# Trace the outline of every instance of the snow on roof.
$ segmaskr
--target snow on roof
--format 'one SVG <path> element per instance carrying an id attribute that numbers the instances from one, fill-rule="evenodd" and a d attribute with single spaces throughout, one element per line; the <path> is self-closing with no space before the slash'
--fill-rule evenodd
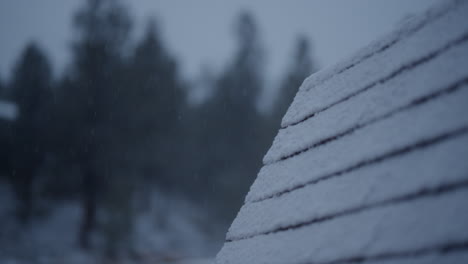
<path id="1" fill-rule="evenodd" d="M 0 100 L 0 119 L 5 119 L 9 121 L 13 121 L 17 118 L 18 114 L 18 110 L 16 104 L 6 101 L 4 101 Z"/>
<path id="2" fill-rule="evenodd" d="M 408 20 L 393 32 L 369 45 L 347 60 L 313 75 L 305 80 L 283 119 L 282 127 L 264 158 L 264 164 L 249 192 L 243 206 L 228 231 L 225 244 L 217 256 L 216 263 L 450 263 L 468 263 L 468 15 L 468 1 L 450 0 Z"/>

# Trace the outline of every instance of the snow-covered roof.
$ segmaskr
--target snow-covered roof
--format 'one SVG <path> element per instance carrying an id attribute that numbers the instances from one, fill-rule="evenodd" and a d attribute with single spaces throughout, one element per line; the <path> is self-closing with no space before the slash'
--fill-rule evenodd
<path id="1" fill-rule="evenodd" d="M 264 164 L 250 190 L 243 206 L 228 231 L 225 244 L 217 256 L 216 263 L 381 263 L 468 263 L 468 1 L 453 0 L 444 2 L 421 15 L 407 20 L 393 32 L 367 46 L 351 58 L 311 76 L 305 80 L 282 121 L 282 126 L 264 160 Z"/>
<path id="2" fill-rule="evenodd" d="M 0 120 L 3 119 L 10 121 L 14 121 L 17 117 L 18 115 L 18 110 L 16 104 L 6 101 L 4 101 L 0 100 Z"/>

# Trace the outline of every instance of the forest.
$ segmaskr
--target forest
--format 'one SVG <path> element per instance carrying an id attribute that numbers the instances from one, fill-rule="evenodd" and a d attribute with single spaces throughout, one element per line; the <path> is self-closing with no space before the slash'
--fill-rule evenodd
<path id="1" fill-rule="evenodd" d="M 118 258 L 122 255 L 142 258 L 149 254 L 156 258 L 174 258 L 195 253 L 185 249 L 191 245 L 160 245 L 157 252 L 148 252 L 139 248 L 135 238 L 142 224 L 141 217 L 150 213 L 158 219 L 149 221 L 162 223 L 158 230 L 164 230 L 167 225 L 177 225 L 170 212 L 176 210 L 178 217 L 192 224 L 218 246 L 222 244 L 226 230 L 242 203 L 262 164 L 262 159 L 278 130 L 283 116 L 304 79 L 317 70 L 307 37 L 297 36 L 286 70 L 274 83 L 279 87 L 266 108 L 259 107 L 260 100 L 266 89 L 265 62 L 267 57 L 255 16 L 247 11 L 241 12 L 233 23 L 233 38 L 236 42 L 236 50 L 217 73 L 203 68 L 197 80 L 189 80 L 182 75 L 180 65 L 162 37 L 162 29 L 157 19 L 150 18 L 141 37 L 133 39 L 134 21 L 125 4 L 119 1 L 101 0 L 87 0 L 71 19 L 74 40 L 69 44 L 72 59 L 59 76 L 54 76 L 50 60 L 39 44 L 30 42 L 18 57 L 10 77 L 0 79 L 0 103 L 13 105 L 17 109 L 13 118 L 0 118 L 0 184 L 11 189 L 13 205 L 0 213 L 0 255 L 22 255 L 13 248 L 7 251 L 8 234 L 16 230 L 24 231 L 26 239 L 33 234 L 27 230 L 65 204 L 76 204 L 79 209 L 73 216 L 74 230 L 68 230 L 77 248 L 98 253 L 109 258 Z M 207 95 L 196 102 L 190 99 L 197 89 L 205 89 Z M 155 232 L 143 234 L 149 236 L 163 236 Z"/>

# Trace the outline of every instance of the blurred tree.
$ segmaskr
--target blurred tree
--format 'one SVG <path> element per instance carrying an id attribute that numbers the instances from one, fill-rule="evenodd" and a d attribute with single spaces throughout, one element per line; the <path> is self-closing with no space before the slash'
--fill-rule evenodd
<path id="1" fill-rule="evenodd" d="M 89 247 L 90 239 L 90 232 L 96 227 L 96 216 L 98 193 L 103 193 L 105 184 L 111 182 L 117 184 L 106 186 L 111 188 L 120 183 L 119 179 L 110 178 L 117 169 L 115 168 L 117 163 L 115 155 L 124 155 L 120 153 L 112 153 L 117 139 L 110 123 L 114 122 L 113 110 L 118 107 L 116 98 L 121 94 L 122 87 L 121 82 L 124 77 L 120 75 L 125 62 L 124 57 L 125 49 L 129 36 L 131 25 L 131 20 L 126 8 L 119 1 L 109 0 L 88 0 L 82 8 L 78 10 L 74 18 L 74 25 L 76 29 L 77 37 L 73 44 L 73 61 L 68 83 L 64 84 L 62 94 L 64 110 L 64 118 L 71 121 L 64 120 L 63 124 L 69 126 L 65 129 L 70 154 L 80 163 L 83 171 L 83 220 L 80 232 L 80 245 L 85 248 Z"/>
<path id="2" fill-rule="evenodd" d="M 254 17 L 249 12 L 242 12 L 237 19 L 235 26 L 235 35 L 237 42 L 237 50 L 231 62 L 221 75 L 217 82 L 214 94 L 202 108 L 201 113 L 202 118 L 208 119 L 202 147 L 212 154 L 201 169 L 201 175 L 210 175 L 208 180 L 219 186 L 215 189 L 227 197 L 223 201 L 223 210 L 227 219 L 231 218 L 238 207 L 242 202 L 243 196 L 252 182 L 260 165 L 261 157 L 265 149 L 265 141 L 258 128 L 263 125 L 264 119 L 258 111 L 258 100 L 263 88 L 263 65 L 264 53 L 261 45 L 257 27 Z"/>
<path id="3" fill-rule="evenodd" d="M 132 75 L 129 85 L 133 88 L 128 90 L 129 95 L 125 96 L 129 118 L 128 122 L 134 129 L 135 137 L 139 139 L 138 161 L 145 163 L 138 166 L 145 171 L 141 173 L 167 187 L 177 185 L 180 181 L 174 177 L 179 166 L 178 158 L 180 137 L 179 121 L 180 109 L 185 102 L 185 96 L 175 60 L 164 46 L 155 19 L 150 19 L 144 37 L 137 45 L 129 71 Z"/>
<path id="4" fill-rule="evenodd" d="M 33 198 L 32 197 L 32 190 L 33 180 L 44 157 L 46 150 L 45 140 L 46 128 L 43 121 L 47 119 L 48 113 L 46 113 L 47 105 L 51 97 L 51 87 L 52 81 L 50 64 L 46 56 L 36 44 L 30 43 L 25 49 L 22 54 L 14 69 L 13 78 L 11 85 L 11 97 L 19 109 L 19 115 L 13 126 L 13 146 L 12 153 L 13 164 L 12 177 L 16 192 L 20 201 L 19 212 L 19 216 L 23 222 L 28 220 L 31 214 Z"/>
<path id="5" fill-rule="evenodd" d="M 251 111 L 255 108 L 261 91 L 263 87 L 263 65 L 264 53 L 260 43 L 257 26 L 253 15 L 245 11 L 238 17 L 235 27 L 235 33 L 238 48 L 232 63 L 222 75 L 219 84 L 219 89 L 218 91 L 225 101 L 246 111 Z"/>
<path id="6" fill-rule="evenodd" d="M 91 246 L 91 233 L 99 226 L 107 245 L 107 252 L 111 257 L 130 248 L 134 196 L 153 190 L 154 185 L 166 191 L 188 195 L 191 202 L 195 201 L 212 210 L 213 214 L 230 223 L 261 164 L 261 159 L 276 132 L 276 126 L 302 81 L 313 69 L 308 44 L 305 38 L 299 40 L 290 69 L 283 81 L 272 117 L 261 114 L 258 110 L 258 100 L 264 88 L 263 76 L 264 54 L 254 16 L 247 12 L 241 13 L 235 23 L 236 50 L 226 67 L 218 73 L 205 68 L 198 84 L 208 91 L 195 105 L 187 104 L 186 96 L 187 88 L 194 88 L 182 80 L 176 60 L 169 52 L 155 21 L 151 19 L 145 32 L 134 48 L 129 46 L 132 20 L 123 4 L 115 0 L 87 0 L 75 15 L 73 23 L 76 35 L 72 45 L 73 61 L 57 84 L 52 86 L 50 67 L 44 54 L 33 43 L 25 50 L 15 69 L 13 81 L 8 84 L 8 100 L 17 100 L 21 112 L 20 119 L 12 126 L 0 124 L 0 159 L 6 162 L 0 166 L 12 174 L 21 205 L 19 211 L 22 219 L 28 219 L 32 206 L 32 182 L 45 155 L 58 172 L 52 172 L 48 164 L 41 168 L 41 175 L 52 178 L 49 187 L 59 194 L 53 198 L 82 196 L 83 217 L 78 236 L 80 245 L 84 248 Z M 97 209 L 105 209 L 101 226 L 97 223 Z M 2 83 L 0 79 L 0 96 L 2 92 Z"/>
<path id="7" fill-rule="evenodd" d="M 3 99 L 5 95 L 5 89 L 3 81 L 0 75 L 0 99 Z"/>
<path id="8" fill-rule="evenodd" d="M 10 149 L 11 142 L 10 135 L 10 127 L 9 129 L 10 123 L 8 119 L 2 118 L 2 113 L 0 113 L 0 178 L 5 177 L 10 171 L 9 153 Z M 6 88 L 0 75 L 0 112 L 5 110 L 1 108 L 5 102 L 6 96 Z"/>
<path id="9" fill-rule="evenodd" d="M 210 129 L 216 129 L 214 122 L 215 102 L 212 94 L 215 83 L 218 77 L 205 65 L 201 70 L 197 81 L 190 83 L 188 93 L 192 98 L 187 98 L 186 103 L 181 105 L 179 113 L 179 147 L 178 160 L 184 164 L 184 166 L 177 166 L 177 172 L 181 181 L 178 185 L 178 189 L 188 196 L 192 200 L 206 205 L 208 201 L 212 200 L 213 192 L 211 191 L 215 185 L 211 180 L 214 173 L 211 167 L 218 167 L 217 163 L 210 160 L 215 156 L 212 154 L 213 146 L 212 142 L 216 142 L 216 131 L 210 131 Z M 204 95 L 200 94 L 194 96 L 201 96 L 202 98 L 193 98 L 195 93 L 208 93 Z"/>
<path id="10" fill-rule="evenodd" d="M 289 106 L 292 102 L 300 86 L 305 79 L 317 70 L 316 64 L 312 60 L 309 40 L 304 36 L 299 36 L 296 42 L 295 49 L 292 54 L 292 60 L 288 70 L 281 83 L 279 92 L 273 106 L 273 121 L 275 130 L 279 127 L 281 120 Z"/>

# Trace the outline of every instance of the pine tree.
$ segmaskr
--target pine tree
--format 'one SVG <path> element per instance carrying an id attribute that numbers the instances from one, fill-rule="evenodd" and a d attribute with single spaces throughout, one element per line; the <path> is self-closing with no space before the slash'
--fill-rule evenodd
<path id="1" fill-rule="evenodd" d="M 32 186 L 34 178 L 46 152 L 45 147 L 45 129 L 44 122 L 47 118 L 47 104 L 51 97 L 51 87 L 52 83 L 51 68 L 48 59 L 42 50 L 35 43 L 30 43 L 25 49 L 22 54 L 14 69 L 13 78 L 11 85 L 11 99 L 16 103 L 19 110 L 19 115 L 14 124 L 13 153 L 13 177 L 15 188 L 21 203 L 19 207 L 19 215 L 22 221 L 26 221 L 30 218 L 33 205 Z"/>
<path id="2" fill-rule="evenodd" d="M 80 245 L 85 248 L 90 246 L 90 232 L 95 229 L 98 193 L 107 201 L 113 201 L 107 195 L 113 194 L 122 186 L 128 187 L 122 192 L 120 197 L 129 196 L 131 185 L 126 184 L 126 172 L 117 166 L 124 166 L 122 160 L 126 159 L 125 153 L 119 150 L 119 130 L 114 130 L 116 126 L 115 115 L 115 110 L 119 107 L 118 103 L 123 88 L 122 84 L 124 77 L 125 51 L 131 27 L 131 19 L 125 6 L 118 1 L 110 0 L 88 0 L 85 4 L 76 14 L 74 18 L 74 25 L 78 36 L 73 45 L 73 60 L 68 78 L 70 83 L 64 86 L 66 90 L 61 92 L 64 108 L 64 123 L 69 126 L 63 130 L 68 132 L 67 136 L 69 144 L 70 153 L 81 165 L 83 172 L 83 219 L 80 231 Z M 126 203 L 121 203 L 125 208 L 120 211 L 125 214 L 121 217 L 115 217 L 116 221 L 127 218 L 128 212 Z M 111 222 L 108 229 L 112 229 L 113 224 Z M 117 240 L 110 238 L 109 243 Z M 107 182 L 103 179 L 113 179 Z M 108 248 L 115 248 L 112 244 Z M 107 208 L 113 208 L 111 204 Z"/>
<path id="3" fill-rule="evenodd" d="M 312 59 L 311 54 L 310 46 L 309 42 L 305 36 L 299 36 L 296 42 L 295 49 L 292 54 L 292 60 L 289 67 L 290 67 L 288 71 L 281 82 L 280 89 L 273 107 L 273 119 L 274 125 L 277 129 L 280 124 L 281 120 L 292 101 L 300 86 L 305 79 L 306 78 L 318 69 Z"/>
<path id="4" fill-rule="evenodd" d="M 0 177 L 6 177 L 11 171 L 10 164 L 11 138 L 12 133 L 11 132 L 11 121 L 0 113 Z M 0 75 L 0 108 L 4 107 L 7 103 L 6 98 L 6 88 L 4 83 Z M 2 108 L 0 111 L 4 111 Z"/>
<path id="5" fill-rule="evenodd" d="M 252 182 L 261 163 L 261 157 L 264 151 L 263 140 L 259 127 L 264 120 L 258 111 L 258 100 L 263 87 L 263 64 L 264 54 L 256 22 L 252 14 L 242 11 L 237 20 L 235 26 L 235 35 L 237 42 L 237 49 L 231 61 L 216 83 L 214 94 L 203 107 L 202 116 L 208 119 L 206 127 L 207 132 L 205 136 L 205 147 L 211 155 L 202 169 L 204 175 L 210 175 L 208 181 L 212 182 L 218 186 L 217 191 L 228 195 L 222 208 L 226 209 L 226 218 L 232 217 L 229 210 L 238 207 L 242 201 L 242 194 L 246 192 Z"/>
<path id="6" fill-rule="evenodd" d="M 132 77 L 132 89 L 128 90 L 129 94 L 126 98 L 131 118 L 128 122 L 132 123 L 138 138 L 143 141 L 139 146 L 140 161 L 144 161 L 147 169 L 147 176 L 156 180 L 161 184 L 176 184 L 178 180 L 173 178 L 175 167 L 179 167 L 179 162 L 174 162 L 177 158 L 176 152 L 179 146 L 179 120 L 180 110 L 185 98 L 176 62 L 164 45 L 155 20 L 151 19 L 143 38 L 137 45 L 130 70 Z"/>
<path id="7" fill-rule="evenodd" d="M 5 95 L 5 89 L 4 85 L 5 86 L 1 77 L 0 75 L 0 99 L 3 99 Z"/>

